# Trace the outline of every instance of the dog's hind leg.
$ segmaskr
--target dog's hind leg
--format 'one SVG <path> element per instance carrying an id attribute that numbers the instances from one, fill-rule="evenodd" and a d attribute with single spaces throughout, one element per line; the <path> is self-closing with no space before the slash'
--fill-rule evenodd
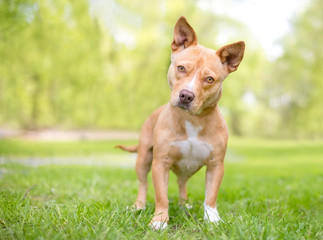
<path id="1" fill-rule="evenodd" d="M 140 184 L 139 187 L 137 198 L 135 203 L 135 207 L 137 210 L 144 209 L 146 204 L 146 200 L 147 192 L 148 187 L 147 176 L 151 168 L 152 160 L 152 148 L 141 148 L 141 146 L 138 150 L 138 154 L 136 162 L 136 173 Z"/>
<path id="2" fill-rule="evenodd" d="M 188 198 L 187 197 L 187 185 L 188 177 L 184 176 L 179 176 L 177 180 L 179 188 L 179 200 L 180 204 L 184 204 L 183 205 L 187 203 Z"/>
<path id="3" fill-rule="evenodd" d="M 187 194 L 187 182 L 189 178 L 190 177 L 184 176 L 179 176 L 177 180 L 179 188 L 179 204 L 184 207 L 191 210 L 192 206 L 189 202 Z"/>

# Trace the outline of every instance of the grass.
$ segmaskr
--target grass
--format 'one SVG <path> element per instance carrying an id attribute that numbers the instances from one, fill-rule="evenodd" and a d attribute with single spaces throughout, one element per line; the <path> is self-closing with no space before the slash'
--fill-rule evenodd
<path id="1" fill-rule="evenodd" d="M 205 168 L 193 176 L 188 185 L 189 197 L 194 209 L 182 209 L 178 204 L 178 193 L 175 176 L 171 173 L 169 186 L 170 216 L 169 227 L 161 232 L 151 231 L 148 225 L 154 210 L 154 195 L 151 181 L 149 186 L 148 205 L 146 210 L 139 212 L 131 212 L 128 208 L 135 200 L 138 184 L 133 169 L 104 166 L 48 165 L 35 167 L 7 162 L 0 166 L 0 239 L 156 239 L 323 239 L 322 227 L 323 223 L 323 142 L 296 142 L 241 139 L 231 139 L 226 160 L 225 176 L 219 192 L 218 209 L 224 222 L 217 226 L 208 224 L 203 221 L 204 181 Z M 0 154 L 5 158 L 14 155 L 21 156 L 25 155 L 44 156 L 51 154 L 66 156 L 102 153 L 116 153 L 112 147 L 116 142 L 47 143 L 27 142 L 19 140 L 0 140 Z M 11 146 L 5 150 L 3 146 Z"/>

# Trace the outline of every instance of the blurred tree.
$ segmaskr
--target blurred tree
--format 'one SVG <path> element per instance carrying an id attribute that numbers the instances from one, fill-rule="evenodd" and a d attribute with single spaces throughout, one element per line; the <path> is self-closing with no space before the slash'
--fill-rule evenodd
<path id="1" fill-rule="evenodd" d="M 0 53 L 2 60 L 0 67 L 0 87 L 1 121 L 30 129 L 60 125 L 68 125 L 72 126 L 76 123 L 87 124 L 82 118 L 93 111 L 92 106 L 93 98 L 96 94 L 92 84 L 102 78 L 100 43 L 100 33 L 99 28 L 88 13 L 88 4 L 84 1 L 80 1 L 76 4 L 69 2 L 37 1 L 0 1 L 1 16 L 0 25 L 1 32 L 0 45 Z"/>
<path id="2" fill-rule="evenodd" d="M 27 129 L 33 129 L 47 127 L 59 127 L 76 128 L 80 127 L 103 128 L 119 128 L 138 129 L 149 114 L 156 108 L 169 100 L 170 91 L 167 82 L 167 72 L 170 61 L 170 46 L 174 24 L 180 15 L 185 15 L 196 30 L 201 44 L 216 49 L 224 44 L 223 38 L 225 34 L 228 43 L 242 39 L 247 40 L 249 35 L 246 27 L 231 19 L 216 16 L 211 12 L 206 12 L 197 7 L 195 1 L 177 1 L 165 0 L 145 2 L 138 0 L 129 2 L 124 0 L 96 1 L 52 1 L 48 0 L 4 1 L 0 2 L 0 27 L 1 31 L 0 42 L 0 54 L 2 61 L 0 67 L 0 123 Z M 247 41 L 247 51 L 244 62 L 239 72 L 226 82 L 224 98 L 221 105 L 232 127 L 233 133 L 244 134 L 250 132 L 244 124 L 248 115 L 241 97 L 247 92 L 256 93 L 260 85 L 248 76 L 257 77 L 261 73 L 257 67 L 249 68 L 264 61 L 256 43 Z"/>
<path id="3" fill-rule="evenodd" d="M 282 44 L 284 51 L 283 55 L 271 66 L 271 70 L 268 76 L 264 94 L 267 99 L 267 104 L 269 111 L 274 112 L 279 115 L 279 121 L 277 125 L 277 135 L 292 137 L 323 137 L 323 116 L 322 103 L 323 83 L 322 79 L 323 73 L 323 69 L 321 65 L 323 61 L 323 49 L 320 43 L 323 42 L 323 20 L 322 16 L 323 8 L 323 2 L 319 0 L 313 0 L 305 11 L 295 19 L 291 33 L 282 40 Z"/>
<path id="4" fill-rule="evenodd" d="M 320 98 L 322 91 L 322 69 L 320 65 L 323 53 L 319 44 L 323 37 L 321 13 L 323 9 L 321 1 L 314 0 L 309 8 L 295 22 L 292 35 L 286 37 L 282 43 L 284 50 L 283 56 L 273 63 L 269 63 L 259 44 L 245 26 L 233 19 L 217 16 L 213 12 L 201 10 L 193 0 L 166 0 L 148 1 L 138 0 L 130 1 L 122 0 L 60 1 L 42 0 L 0 0 L 0 125 L 30 129 L 49 127 L 74 128 L 116 128 L 139 129 L 143 122 L 154 109 L 169 101 L 170 91 L 167 82 L 167 72 L 170 61 L 170 44 L 172 40 L 173 26 L 180 15 L 186 16 L 196 31 L 200 44 L 215 49 L 227 44 L 240 40 L 246 41 L 246 50 L 244 59 L 237 72 L 232 74 L 224 83 L 224 93 L 220 105 L 233 133 L 243 135 L 288 136 L 323 136 L 323 131 Z"/>

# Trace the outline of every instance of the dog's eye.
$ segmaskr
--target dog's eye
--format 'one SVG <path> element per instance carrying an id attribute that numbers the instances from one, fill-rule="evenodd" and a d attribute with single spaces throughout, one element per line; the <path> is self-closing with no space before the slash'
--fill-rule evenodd
<path id="1" fill-rule="evenodd" d="M 183 66 L 179 66 L 177 67 L 178 71 L 183 72 L 185 72 L 185 68 Z"/>
<path id="2" fill-rule="evenodd" d="M 209 83 L 213 83 L 214 82 L 214 78 L 213 78 L 209 76 L 209 77 L 206 78 L 206 81 Z"/>

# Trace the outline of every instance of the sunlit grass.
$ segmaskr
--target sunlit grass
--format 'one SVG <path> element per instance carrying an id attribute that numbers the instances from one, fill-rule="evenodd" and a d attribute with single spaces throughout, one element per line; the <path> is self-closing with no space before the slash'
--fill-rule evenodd
<path id="1" fill-rule="evenodd" d="M 257 140 L 231 139 L 226 159 L 225 176 L 219 193 L 218 210 L 224 222 L 218 226 L 208 225 L 203 220 L 204 182 L 205 168 L 193 176 L 188 185 L 189 197 L 194 209 L 185 210 L 178 207 L 178 193 L 175 177 L 171 174 L 169 187 L 170 213 L 169 227 L 163 232 L 150 231 L 148 225 L 154 210 L 154 196 L 151 180 L 149 184 L 148 203 L 147 209 L 141 212 L 131 212 L 128 208 L 135 200 L 138 185 L 134 170 L 100 166 L 50 165 L 35 167 L 7 163 L 0 166 L 0 239 L 33 239 L 37 238 L 54 239 L 139 239 L 278 239 L 322 239 L 323 193 L 323 144 L 319 142 L 284 142 Z M 107 142 L 88 142 L 91 146 L 85 148 L 86 142 L 81 144 L 89 153 L 93 154 Z M 71 143 L 69 152 L 56 150 L 62 154 L 74 154 L 73 145 L 79 149 L 80 143 Z M 116 142 L 111 142 L 111 148 L 107 148 L 107 154 L 110 150 Z M 38 143 L 33 143 L 36 150 Z M 41 153 L 46 156 L 47 150 Z M 7 156 L 11 154 L 7 151 Z"/>

